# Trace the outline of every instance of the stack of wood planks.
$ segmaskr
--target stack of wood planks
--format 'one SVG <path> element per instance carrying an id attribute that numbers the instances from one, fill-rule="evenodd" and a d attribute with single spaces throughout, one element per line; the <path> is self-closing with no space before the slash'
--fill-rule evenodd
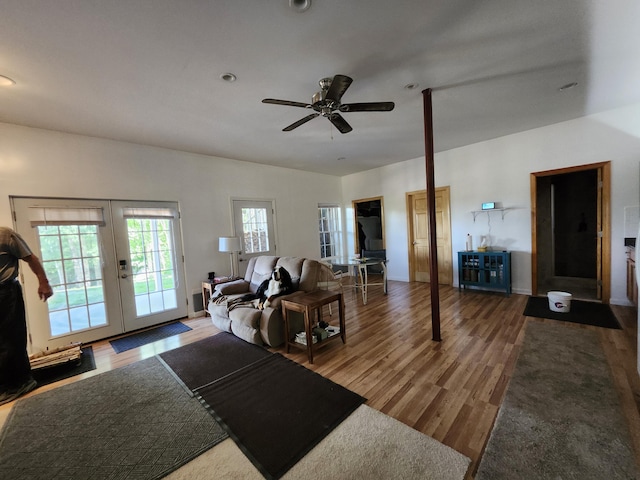
<path id="1" fill-rule="evenodd" d="M 79 360 L 82 352 L 81 347 L 81 343 L 76 343 L 61 347 L 60 347 L 50 351 L 36 353 L 29 356 L 31 367 L 33 369 L 37 369 Z"/>

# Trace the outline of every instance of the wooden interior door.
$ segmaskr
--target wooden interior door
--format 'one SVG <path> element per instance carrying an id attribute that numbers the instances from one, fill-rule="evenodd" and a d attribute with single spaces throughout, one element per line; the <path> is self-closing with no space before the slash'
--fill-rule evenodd
<path id="1" fill-rule="evenodd" d="M 410 277 L 411 281 L 430 282 L 430 264 L 428 218 L 426 195 L 426 191 L 407 193 L 407 202 L 409 233 L 409 257 Z M 450 194 L 449 187 L 440 187 L 435 189 L 436 211 L 436 232 L 437 254 L 439 284 L 452 285 L 452 254 L 450 216 Z"/>

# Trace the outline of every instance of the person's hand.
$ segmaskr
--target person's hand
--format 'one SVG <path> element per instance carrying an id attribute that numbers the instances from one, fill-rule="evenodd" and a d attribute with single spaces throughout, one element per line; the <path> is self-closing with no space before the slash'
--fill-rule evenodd
<path id="1" fill-rule="evenodd" d="M 53 295 L 53 291 L 51 287 L 48 282 L 41 282 L 39 285 L 38 292 L 39 298 L 43 301 L 45 301 Z"/>

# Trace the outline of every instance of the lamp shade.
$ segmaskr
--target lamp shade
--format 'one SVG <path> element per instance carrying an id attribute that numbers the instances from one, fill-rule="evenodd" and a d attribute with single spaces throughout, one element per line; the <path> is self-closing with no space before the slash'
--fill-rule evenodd
<path id="1" fill-rule="evenodd" d="M 240 239 L 237 237 L 219 237 L 219 251 L 228 253 L 239 252 L 241 251 L 240 243 Z"/>

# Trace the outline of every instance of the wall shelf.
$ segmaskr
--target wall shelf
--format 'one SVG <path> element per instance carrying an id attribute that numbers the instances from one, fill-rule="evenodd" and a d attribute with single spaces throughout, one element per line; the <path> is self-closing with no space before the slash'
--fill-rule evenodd
<path id="1" fill-rule="evenodd" d="M 501 216 L 503 221 L 506 213 L 509 209 L 507 208 L 493 208 L 495 209 L 479 210 L 471 211 L 471 212 L 473 216 L 474 223 L 475 223 L 477 215 L 483 213 L 487 213 L 488 217 L 490 212 L 501 212 Z"/>

